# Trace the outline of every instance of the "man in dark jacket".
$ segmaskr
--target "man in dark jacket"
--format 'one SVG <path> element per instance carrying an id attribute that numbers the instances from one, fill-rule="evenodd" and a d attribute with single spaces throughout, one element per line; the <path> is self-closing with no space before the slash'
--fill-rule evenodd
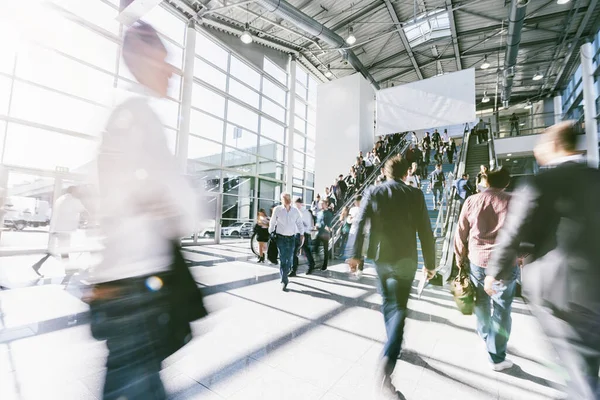
<path id="1" fill-rule="evenodd" d="M 582 157 L 576 154 L 577 135 L 571 122 L 563 122 L 549 128 L 541 137 L 534 151 L 538 164 L 548 168 L 514 193 L 504 226 L 499 235 L 496 247 L 486 271 L 485 290 L 494 295 L 496 282 L 507 278 L 513 268 L 517 254 L 526 250 L 528 254 L 523 272 L 523 289 L 530 302 L 542 328 L 553 344 L 562 365 L 569 373 L 568 390 L 569 399 L 600 400 L 598 378 L 600 359 L 600 227 L 600 172 L 581 163 Z"/>
<path id="2" fill-rule="evenodd" d="M 424 271 L 429 279 L 435 275 L 435 244 L 424 196 L 421 190 L 407 185 L 403 182 L 407 176 L 409 165 L 401 156 L 395 156 L 386 162 L 385 169 L 387 181 L 374 188 L 363 197 L 359 214 L 356 240 L 352 252 L 352 258 L 348 260 L 351 268 L 356 269 L 361 262 L 365 237 L 365 227 L 368 220 L 371 224 L 367 257 L 375 260 L 383 302 L 382 306 L 388 339 L 384 347 L 384 354 L 380 373 L 383 390 L 395 392 L 390 377 L 395 367 L 401 347 L 408 300 L 418 264 L 416 234 L 418 233 L 421 244 L 425 266 Z"/>

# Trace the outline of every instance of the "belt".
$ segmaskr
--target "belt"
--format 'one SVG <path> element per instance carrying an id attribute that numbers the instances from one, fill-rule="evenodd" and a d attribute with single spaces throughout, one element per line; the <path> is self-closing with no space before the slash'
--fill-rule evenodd
<path id="1" fill-rule="evenodd" d="M 292 238 L 296 235 L 282 235 L 277 233 L 275 234 L 279 237 L 290 238 Z"/>

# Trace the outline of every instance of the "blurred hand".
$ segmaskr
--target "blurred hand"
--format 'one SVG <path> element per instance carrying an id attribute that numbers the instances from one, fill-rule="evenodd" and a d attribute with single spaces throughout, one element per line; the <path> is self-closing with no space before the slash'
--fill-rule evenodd
<path id="1" fill-rule="evenodd" d="M 437 270 L 429 270 L 425 268 L 423 268 L 423 271 L 424 277 L 426 280 L 430 280 L 434 278 L 437 272 L 435 271 Z"/>
<path id="2" fill-rule="evenodd" d="M 484 289 L 487 294 L 491 296 L 495 294 L 496 292 L 493 287 L 493 284 L 497 282 L 497 281 L 494 277 L 490 276 L 486 276 L 485 280 L 484 281 Z"/>
<path id="3" fill-rule="evenodd" d="M 346 262 L 350 267 L 351 271 L 356 271 L 361 262 L 361 260 L 356 258 L 350 258 L 346 260 Z"/>

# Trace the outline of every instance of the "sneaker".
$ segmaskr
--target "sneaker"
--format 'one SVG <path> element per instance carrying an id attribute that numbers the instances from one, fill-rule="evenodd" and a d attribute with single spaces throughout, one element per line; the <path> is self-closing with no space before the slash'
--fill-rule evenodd
<path id="1" fill-rule="evenodd" d="M 295 277 L 297 276 L 296 271 L 292 271 L 294 270 L 290 271 L 288 274 L 288 277 Z"/>
<path id="2" fill-rule="evenodd" d="M 281 290 L 285 292 L 287 292 L 287 284 L 285 283 L 281 283 Z"/>
<path id="3" fill-rule="evenodd" d="M 514 364 L 511 360 L 507 359 L 505 359 L 505 360 L 499 363 L 493 363 L 492 362 L 491 367 L 494 371 L 499 372 L 508 369 L 510 369 Z"/>
<path id="4" fill-rule="evenodd" d="M 309 268 L 306 272 L 306 275 L 311 275 L 314 271 L 314 266 L 313 268 Z"/>

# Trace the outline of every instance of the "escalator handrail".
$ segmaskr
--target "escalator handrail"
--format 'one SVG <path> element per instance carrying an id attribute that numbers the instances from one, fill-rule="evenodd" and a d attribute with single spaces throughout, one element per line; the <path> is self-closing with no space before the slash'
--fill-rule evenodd
<path id="1" fill-rule="evenodd" d="M 446 223 L 445 224 L 445 238 L 442 247 L 442 252 L 439 264 L 437 270 L 443 275 L 446 280 L 451 274 L 454 256 L 453 245 L 454 237 L 459 216 L 459 202 L 455 200 L 456 194 L 456 187 L 453 187 L 448 198 Z M 455 167 L 455 177 L 457 178 L 463 174 L 466 168 L 467 157 L 469 142 L 471 135 L 471 131 L 467 126 L 463 138 L 463 142 L 458 161 Z"/>

